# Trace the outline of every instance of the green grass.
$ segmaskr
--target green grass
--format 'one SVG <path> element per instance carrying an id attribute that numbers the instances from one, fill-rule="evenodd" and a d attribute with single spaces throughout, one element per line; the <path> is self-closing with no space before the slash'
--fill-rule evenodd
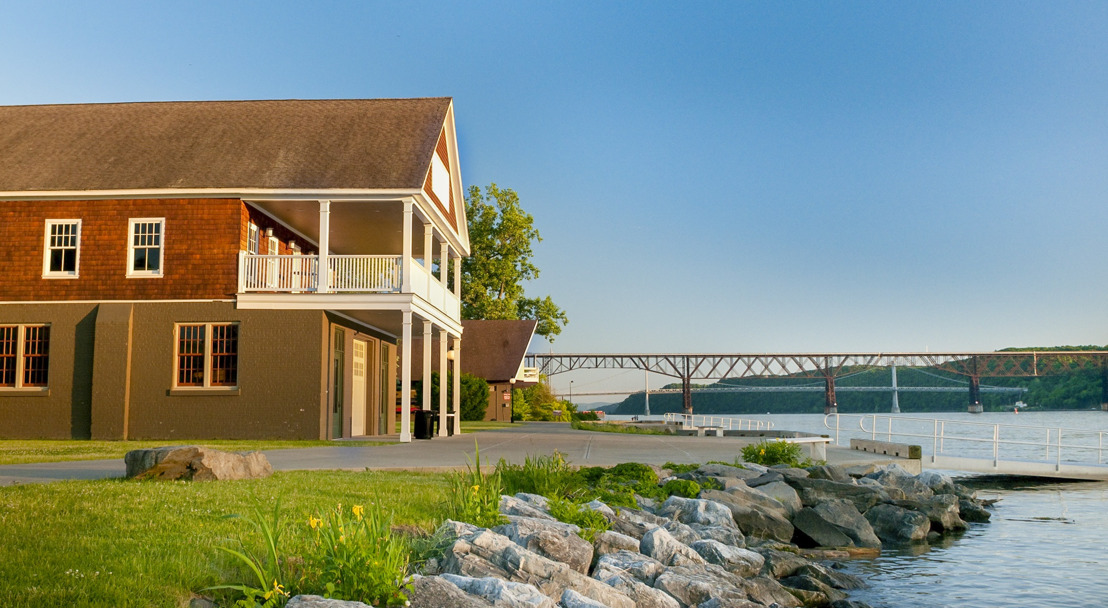
<path id="1" fill-rule="evenodd" d="M 650 435 L 663 435 L 672 434 L 662 429 L 647 428 L 616 423 L 595 423 L 589 422 L 575 421 L 571 423 L 572 428 L 579 430 L 633 434 Z"/>
<path id="2" fill-rule="evenodd" d="M 169 445 L 201 445 L 227 451 L 248 451 L 316 447 L 350 447 L 388 444 L 390 442 L 356 441 L 345 441 L 341 442 L 312 440 L 207 440 L 185 441 L 180 440 L 138 441 L 47 440 L 0 440 L 0 465 L 86 460 L 121 459 L 130 450 L 159 447 Z"/>
<path id="3" fill-rule="evenodd" d="M 462 434 L 480 431 L 501 429 L 510 427 L 514 423 L 499 421 L 460 421 Z"/>
<path id="4" fill-rule="evenodd" d="M 308 543 L 307 516 L 343 505 L 359 504 L 396 513 L 392 525 L 413 525 L 428 530 L 444 516 L 449 481 L 446 475 L 399 472 L 280 471 L 267 479 L 226 482 L 143 482 L 114 480 L 61 482 L 0 488 L 0 606 L 141 606 L 174 607 L 186 605 L 192 593 L 208 587 L 247 579 L 240 566 L 216 547 L 235 546 L 230 539 L 252 540 L 252 529 L 246 521 L 225 517 L 231 514 L 247 515 L 256 503 L 267 509 L 279 499 L 291 533 L 286 536 L 294 556 L 299 543 Z"/>

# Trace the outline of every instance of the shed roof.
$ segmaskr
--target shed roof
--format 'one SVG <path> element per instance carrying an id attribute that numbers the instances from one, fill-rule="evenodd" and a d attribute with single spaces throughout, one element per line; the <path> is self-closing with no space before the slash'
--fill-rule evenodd
<path id="1" fill-rule="evenodd" d="M 17 106 L 0 106 L 0 192 L 234 188 L 261 189 L 421 189 L 450 106 L 450 98 L 413 99 L 220 101 Z"/>
<path id="2" fill-rule="evenodd" d="M 491 383 L 505 382 L 517 377 L 537 325 L 537 320 L 464 320 L 461 359 L 462 371 L 482 378 Z M 413 340 L 412 376 L 415 381 L 422 380 L 422 338 L 416 336 Z M 438 355 L 438 340 L 432 340 L 432 368 L 437 367 Z"/>

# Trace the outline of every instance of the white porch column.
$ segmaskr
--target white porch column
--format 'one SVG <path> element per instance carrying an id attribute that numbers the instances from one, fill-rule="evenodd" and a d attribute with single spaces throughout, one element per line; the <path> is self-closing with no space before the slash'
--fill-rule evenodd
<path id="1" fill-rule="evenodd" d="M 403 311 L 403 322 L 401 350 L 401 427 L 399 437 L 401 442 L 412 442 L 410 416 L 411 396 L 412 313 L 408 311 Z"/>
<path id="2" fill-rule="evenodd" d="M 329 249 L 329 230 L 330 200 L 319 200 L 319 252 L 318 279 L 316 287 L 318 293 L 329 293 L 329 263 L 328 259 Z"/>
<path id="3" fill-rule="evenodd" d="M 411 272 L 413 260 L 413 237 L 412 232 L 413 210 L 413 202 L 409 200 L 404 202 L 402 236 L 402 261 L 401 266 L 402 280 L 401 293 L 412 293 L 411 278 Z"/>
<path id="4" fill-rule="evenodd" d="M 460 299 L 461 297 L 461 276 L 462 258 L 458 257 L 454 266 L 454 295 Z"/>
<path id="5" fill-rule="evenodd" d="M 433 227 L 431 223 L 424 224 L 424 253 L 423 257 L 424 267 L 426 271 L 427 279 L 426 294 L 429 300 L 432 292 L 432 285 L 434 278 L 432 267 L 432 256 Z"/>
<path id="6" fill-rule="evenodd" d="M 446 274 L 447 266 L 450 266 L 450 244 L 443 240 L 442 245 L 439 249 L 439 282 L 442 283 L 442 302 L 439 302 L 439 310 L 446 310 L 446 295 L 448 291 L 446 288 Z"/>
<path id="7" fill-rule="evenodd" d="M 448 333 L 444 330 L 440 330 L 439 335 L 439 347 L 440 353 L 438 370 L 440 374 L 439 381 L 439 427 L 438 436 L 443 437 L 448 436 L 447 421 L 447 405 L 448 387 L 447 380 L 449 376 L 447 366 Z"/>
<path id="8" fill-rule="evenodd" d="M 432 322 L 424 320 L 423 325 L 423 363 L 422 386 L 422 397 L 421 408 L 425 410 L 431 410 L 431 359 L 432 337 Z"/>
<path id="9" fill-rule="evenodd" d="M 460 424 L 460 380 L 461 372 L 460 368 L 461 350 L 461 336 L 454 338 L 453 382 L 453 412 L 455 416 L 453 421 L 454 431 L 456 435 L 461 435 Z"/>

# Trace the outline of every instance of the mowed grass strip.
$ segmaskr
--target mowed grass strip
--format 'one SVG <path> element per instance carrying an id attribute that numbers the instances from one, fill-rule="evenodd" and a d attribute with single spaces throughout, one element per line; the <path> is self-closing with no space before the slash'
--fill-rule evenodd
<path id="1" fill-rule="evenodd" d="M 127 452 L 136 449 L 153 448 L 171 445 L 199 445 L 227 451 L 251 451 L 319 447 L 348 447 L 386 445 L 393 442 L 367 441 L 286 440 L 197 440 L 193 441 L 177 440 L 109 441 L 77 440 L 0 440 L 0 465 L 87 460 L 122 459 Z"/>
<path id="2" fill-rule="evenodd" d="M 389 472 L 297 471 L 279 472 L 266 479 L 222 482 L 169 482 L 124 480 L 72 481 L 0 488 L 0 606 L 135 606 L 176 607 L 186 605 L 193 593 L 210 586 L 251 580 L 245 571 L 217 547 L 236 547 L 239 540 L 256 551 L 254 528 L 245 520 L 226 517 L 231 514 L 248 515 L 256 506 L 267 512 L 280 499 L 286 527 L 282 543 L 287 555 L 296 555 L 311 539 L 307 516 L 353 504 L 394 513 L 393 525 L 409 525 L 429 530 L 445 516 L 449 480 L 444 474 Z"/>

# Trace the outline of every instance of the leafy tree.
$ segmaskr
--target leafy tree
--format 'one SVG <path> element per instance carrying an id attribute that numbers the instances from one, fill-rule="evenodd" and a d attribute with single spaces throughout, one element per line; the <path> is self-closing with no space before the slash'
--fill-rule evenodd
<path id="1" fill-rule="evenodd" d="M 460 380 L 461 395 L 459 403 L 461 420 L 468 421 L 478 421 L 483 420 L 488 404 L 488 383 L 483 379 L 468 373 L 462 373 Z M 439 371 L 432 371 L 431 392 L 431 409 L 437 413 L 439 404 Z M 453 373 L 448 371 L 447 384 L 447 391 L 448 411 L 451 406 L 453 395 Z M 413 384 L 416 392 L 414 404 L 422 404 L 422 381 Z"/>
<path id="2" fill-rule="evenodd" d="M 539 383 L 520 391 L 515 404 L 515 419 L 520 420 L 551 421 L 569 421 L 577 408 L 569 401 L 560 399 L 555 395 L 543 377 Z"/>
<path id="3" fill-rule="evenodd" d="M 463 319 L 533 319 L 538 321 L 537 333 L 552 341 L 568 321 L 566 314 L 547 296 L 540 298 L 525 298 L 522 282 L 539 277 L 539 269 L 530 261 L 533 255 L 532 244 L 542 240 L 533 223 L 533 217 L 522 209 L 517 193 L 510 189 L 501 189 L 493 182 L 483 192 L 479 186 L 471 186 L 466 197 L 466 210 L 472 254 L 462 262 L 463 284 L 461 310 Z"/>

